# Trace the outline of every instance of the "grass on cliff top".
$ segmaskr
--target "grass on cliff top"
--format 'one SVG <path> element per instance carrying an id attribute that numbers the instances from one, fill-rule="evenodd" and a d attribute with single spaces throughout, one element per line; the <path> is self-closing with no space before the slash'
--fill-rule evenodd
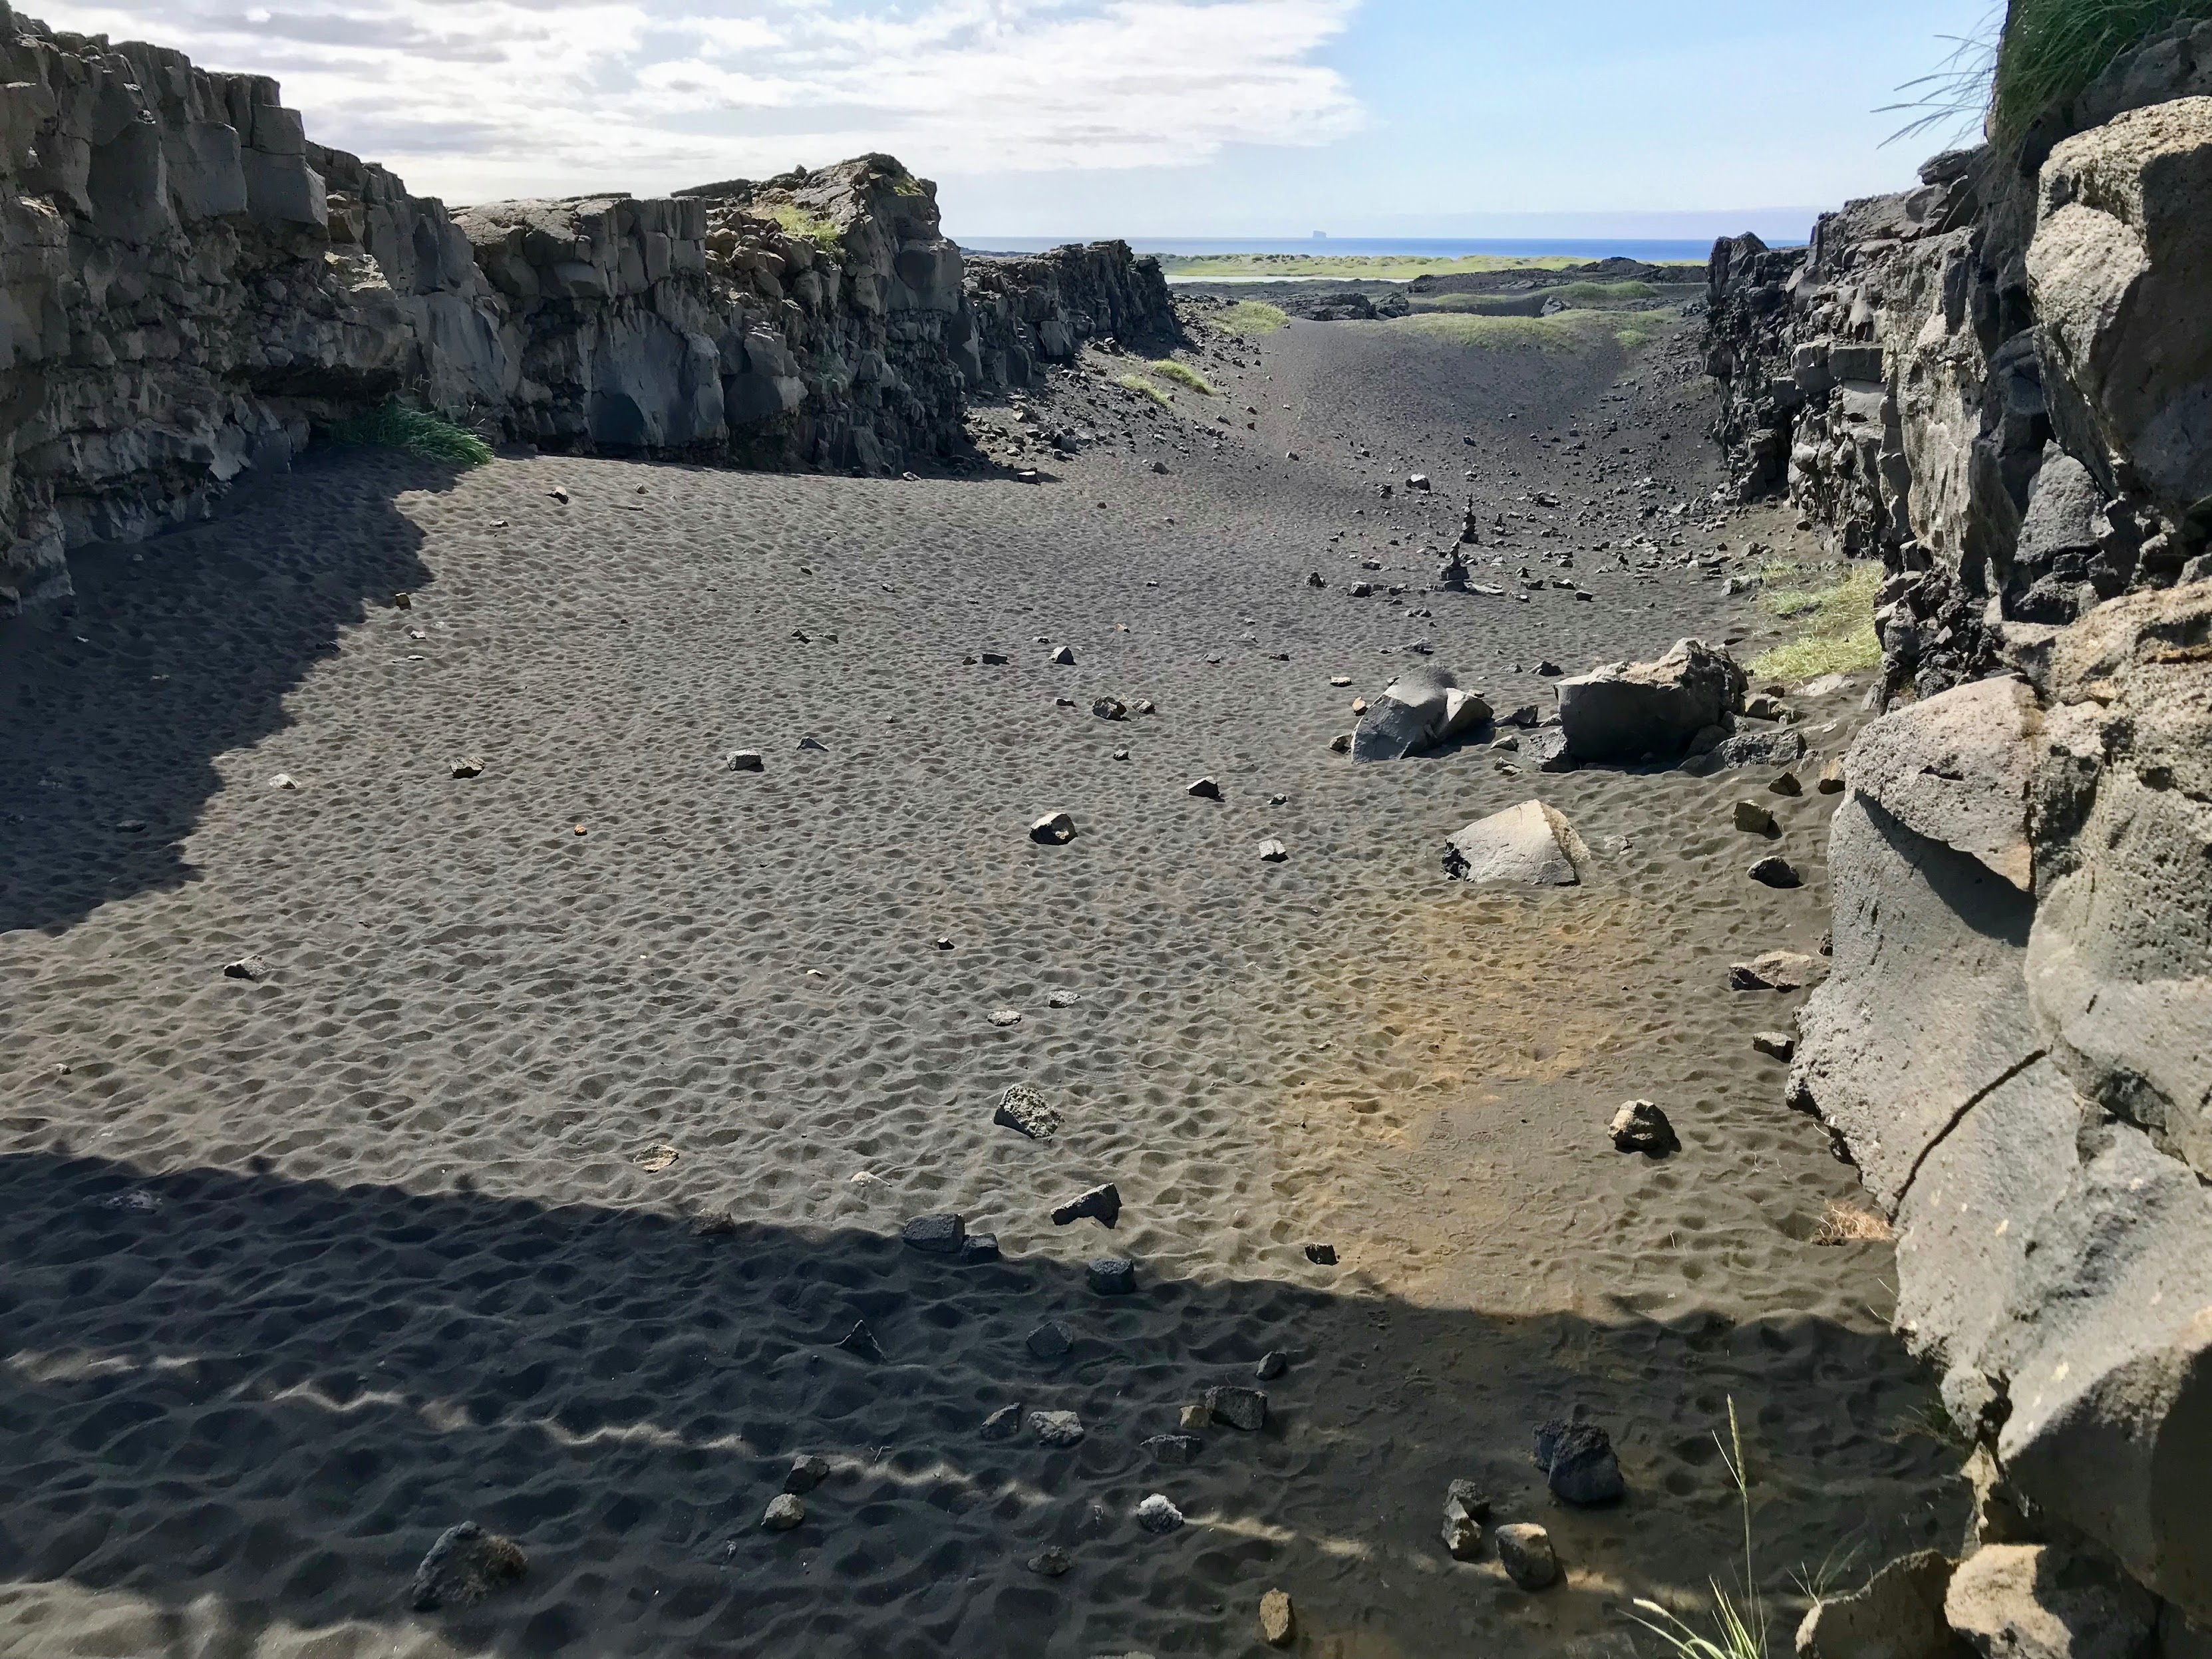
<path id="1" fill-rule="evenodd" d="M 1992 130 L 2002 144 L 2018 142 L 2035 118 L 2055 100 L 2076 96 L 2124 52 L 2179 20 L 2212 17 L 2212 0 L 2012 0 L 2009 17 L 1998 46 L 1991 102 Z"/>
<path id="2" fill-rule="evenodd" d="M 1147 362 L 1146 372 L 1158 378 L 1168 380 L 1205 396 L 1218 396 L 1216 390 L 1202 374 L 1187 365 L 1171 359 L 1163 359 Z"/>
<path id="3" fill-rule="evenodd" d="M 1139 374 L 1132 373 L 1119 376 L 1115 383 L 1124 390 L 1146 396 L 1164 408 L 1172 410 L 1174 406 L 1172 397 L 1157 385 Z"/>
<path id="4" fill-rule="evenodd" d="M 1455 311 L 1423 311 L 1404 319 L 1371 323 L 1345 323 L 1332 326 L 1385 328 L 1425 335 L 1442 343 L 1477 349 L 1516 349 L 1552 352 L 1587 350 L 1608 343 L 1632 350 L 1650 342 L 1650 330 L 1624 324 L 1618 315 L 1584 310 L 1566 310 L 1546 317 L 1486 316 Z"/>
<path id="5" fill-rule="evenodd" d="M 1224 331 L 1249 337 L 1270 334 L 1285 326 L 1289 320 L 1288 314 L 1278 307 L 1255 301 L 1240 301 L 1212 315 L 1212 320 Z"/>
<path id="6" fill-rule="evenodd" d="M 448 420 L 394 401 L 333 424 L 329 430 L 333 439 L 341 444 L 390 449 L 420 458 L 470 468 L 492 461 L 495 453 L 481 438 Z"/>
<path id="7" fill-rule="evenodd" d="M 806 240 L 823 248 L 842 247 L 842 232 L 825 216 L 787 202 L 764 204 L 762 210 L 791 238 Z"/>
<path id="8" fill-rule="evenodd" d="M 1760 605 L 1772 615 L 1803 625 L 1798 638 L 1760 654 L 1749 667 L 1754 679 L 1794 684 L 1829 673 L 1851 672 L 1875 667 L 1882 658 L 1872 617 L 1883 573 L 1879 565 L 1865 561 L 1851 567 L 1834 586 L 1816 589 L 1769 591 L 1762 595 Z"/>
<path id="9" fill-rule="evenodd" d="M 1591 262 L 1580 255 L 1528 256 L 1476 255 L 1428 258 L 1394 255 L 1271 254 L 1158 255 L 1163 271 L 1171 277 L 1191 281 L 1237 279 L 1292 280 L 1306 278 L 1407 281 L 1424 275 L 1462 275 L 1509 270 L 1560 270 Z M 1702 279 L 1702 263 L 1684 264 L 1685 281 Z"/>

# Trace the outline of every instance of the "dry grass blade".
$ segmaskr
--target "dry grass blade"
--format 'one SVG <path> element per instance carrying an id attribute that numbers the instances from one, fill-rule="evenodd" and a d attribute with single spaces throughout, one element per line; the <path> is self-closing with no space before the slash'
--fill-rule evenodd
<path id="1" fill-rule="evenodd" d="M 1889 1242 L 1895 1237 L 1890 1222 L 1879 1213 L 1841 1200 L 1829 1200 L 1823 1216 L 1810 1241 L 1817 1245 L 1836 1245 L 1860 1242 Z"/>

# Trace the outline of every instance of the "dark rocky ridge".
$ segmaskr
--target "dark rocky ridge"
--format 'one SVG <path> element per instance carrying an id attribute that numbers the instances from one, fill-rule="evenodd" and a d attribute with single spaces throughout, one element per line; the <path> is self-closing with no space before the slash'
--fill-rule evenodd
<path id="1" fill-rule="evenodd" d="M 172 50 L 56 32 L 0 6 L 0 295 L 4 295 L 5 478 L 0 478 L 0 605 L 66 596 L 68 547 L 143 536 L 198 516 L 241 473 L 286 466 L 317 425 L 402 394 L 489 434 L 560 449 L 660 454 L 756 465 L 895 471 L 916 462 L 965 458 L 966 402 L 1018 388 L 1097 336 L 1165 346 L 1180 337 L 1159 268 L 1115 242 L 1014 259 L 967 262 L 939 228 L 933 186 L 882 155 L 753 184 L 737 180 L 655 200 L 619 196 L 478 204 L 454 215 L 378 165 L 313 143 L 267 77 L 206 72 Z"/>

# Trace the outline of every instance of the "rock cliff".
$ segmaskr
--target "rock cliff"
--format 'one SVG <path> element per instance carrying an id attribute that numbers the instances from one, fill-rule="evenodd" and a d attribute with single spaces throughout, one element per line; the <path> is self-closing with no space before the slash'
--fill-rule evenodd
<path id="1" fill-rule="evenodd" d="M 967 261 L 940 230 L 933 186 L 883 155 L 759 182 L 732 181 L 653 200 L 620 196 L 479 204 L 453 215 L 382 167 L 312 142 L 270 79 L 205 71 L 162 47 L 54 32 L 0 5 L 0 608 L 66 595 L 70 546 L 142 537 L 198 515 L 242 472 L 288 465 L 316 426 L 399 395 L 494 435 L 555 447 L 663 454 L 753 465 L 895 471 L 919 460 L 964 455 L 966 401 L 1019 388 L 1094 337 L 1170 343 L 1178 334 L 1159 268 L 1114 242 L 1022 259 Z"/>
<path id="2" fill-rule="evenodd" d="M 1973 1451 L 1977 1527 L 1944 1607 L 1950 1627 L 1975 1652 L 2203 1653 L 2212 1624 L 2212 1517 L 2195 1493 L 2212 1460 L 2212 23 L 2183 23 L 2121 59 L 2079 97 L 2044 114 L 2021 145 L 1937 156 L 1911 193 L 1856 204 L 1822 220 L 1808 250 L 1771 251 L 1747 237 L 1717 246 L 1711 265 L 1710 366 L 1729 391 L 1719 429 L 1745 497 L 1780 490 L 1855 555 L 1882 558 L 1883 715 L 1854 744 L 1832 834 L 1834 970 L 1802 1012 L 1792 1103 L 1824 1118 L 1898 1226 L 1899 1327 L 1942 1368 L 1946 1407 Z M 1801 1653 L 1873 1651 L 1810 1622 Z"/>

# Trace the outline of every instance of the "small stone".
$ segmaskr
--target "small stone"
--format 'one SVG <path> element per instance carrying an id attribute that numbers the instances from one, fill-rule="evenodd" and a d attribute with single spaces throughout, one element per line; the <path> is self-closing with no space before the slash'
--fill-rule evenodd
<path id="1" fill-rule="evenodd" d="M 279 772 L 270 779 L 268 787 L 283 791 L 296 791 L 301 786 L 289 773 Z"/>
<path id="2" fill-rule="evenodd" d="M 1095 1218 L 1111 1230 L 1116 1224 L 1122 1203 L 1117 1188 L 1111 1182 L 1091 1189 L 1056 1206 L 1050 1214 L 1054 1225 L 1066 1225 L 1079 1218 Z"/>
<path id="3" fill-rule="evenodd" d="M 795 1455 L 785 1478 L 783 1489 L 787 1493 L 802 1494 L 811 1491 L 827 1479 L 831 1468 L 828 1461 L 818 1455 L 801 1454 Z"/>
<path id="4" fill-rule="evenodd" d="M 1554 1420 L 1540 1426 L 1535 1434 L 1535 1464 L 1546 1473 L 1551 1491 L 1566 1503 L 1586 1506 L 1611 1503 L 1625 1494 L 1625 1486 L 1607 1431 L 1594 1424 Z"/>
<path id="5" fill-rule="evenodd" d="M 1054 1009 L 1072 1006 L 1079 1000 L 1079 994 L 1072 990 L 1063 988 L 1053 991 L 1048 997 L 1048 1005 Z"/>
<path id="6" fill-rule="evenodd" d="M 1112 751 L 1111 758 L 1119 761 L 1127 761 L 1129 757 L 1129 751 L 1126 747 L 1117 748 Z"/>
<path id="7" fill-rule="evenodd" d="M 1054 1359 L 1065 1356 L 1073 1346 L 1073 1337 L 1065 1326 L 1057 1321 L 1048 1321 L 1032 1331 L 1025 1340 L 1025 1346 L 1033 1357 L 1042 1359 Z"/>
<path id="8" fill-rule="evenodd" d="M 1009 1028 L 1020 1023 L 1022 1016 L 1019 1011 L 1010 1008 L 1000 1008 L 990 1012 L 986 1018 L 995 1027 Z"/>
<path id="9" fill-rule="evenodd" d="M 1138 1524 L 1147 1533 L 1163 1534 L 1178 1529 L 1184 1522 L 1184 1516 L 1164 1495 L 1156 1493 L 1146 1496 L 1138 1505 L 1135 1513 Z"/>
<path id="10" fill-rule="evenodd" d="M 1538 661 L 1533 672 L 1539 676 L 1551 678 L 1564 676 L 1565 671 L 1561 666 L 1547 659 Z"/>
<path id="11" fill-rule="evenodd" d="M 1771 855 L 1754 862 L 1748 872 L 1750 878 L 1771 888 L 1794 889 L 1802 885 L 1801 875 L 1788 860 L 1778 855 Z"/>
<path id="12" fill-rule="evenodd" d="M 1024 1413 L 1022 1406 L 1017 1403 L 998 1408 L 988 1415 L 980 1431 L 982 1437 L 988 1440 L 997 1441 L 1012 1438 L 1021 1428 Z"/>
<path id="13" fill-rule="evenodd" d="M 1350 752 L 1354 740 L 1353 733 L 1340 733 L 1331 739 L 1328 746 L 1332 751 L 1341 754 Z"/>
<path id="14" fill-rule="evenodd" d="M 1559 1569 L 1555 1553 L 1546 1528 L 1532 1523 L 1516 1523 L 1498 1528 L 1497 1536 L 1500 1564 L 1514 1583 L 1524 1590 L 1534 1591 L 1547 1587 L 1558 1580 Z"/>
<path id="15" fill-rule="evenodd" d="M 1152 1437 L 1140 1443 L 1140 1448 L 1149 1453 L 1154 1462 L 1164 1464 L 1187 1465 L 1194 1462 L 1204 1443 L 1195 1435 L 1176 1433 Z"/>
<path id="16" fill-rule="evenodd" d="M 1072 1411 L 1036 1411 L 1028 1413 L 1025 1425 L 1039 1443 L 1051 1448 L 1063 1449 L 1078 1445 L 1085 1437 L 1085 1430 L 1078 1414 Z"/>
<path id="17" fill-rule="evenodd" d="M 1186 1403 L 1181 1409 L 1179 1415 L 1179 1426 L 1185 1431 L 1200 1430 L 1212 1426 L 1213 1420 L 1210 1406 L 1206 1401 L 1202 1400 Z"/>
<path id="18" fill-rule="evenodd" d="M 1729 983 L 1732 989 L 1796 991 L 1816 982 L 1824 975 L 1820 958 L 1797 952 L 1774 951 L 1763 953 L 1748 963 L 1731 963 L 1729 972 Z"/>
<path id="19" fill-rule="evenodd" d="M 764 757 L 761 752 L 749 750 L 732 750 L 726 757 L 727 769 L 732 771 L 757 773 L 764 770 Z"/>
<path id="20" fill-rule="evenodd" d="M 1109 696 L 1103 696 L 1094 700 L 1091 711 L 1097 717 L 1109 720 L 1121 720 L 1126 719 L 1128 712 L 1127 705 L 1120 699 Z"/>
<path id="21" fill-rule="evenodd" d="M 884 1352 L 865 1321 L 857 1322 L 847 1336 L 835 1346 L 865 1359 L 877 1361 L 884 1358 Z"/>
<path id="22" fill-rule="evenodd" d="M 1759 802 L 1747 799 L 1738 801 L 1734 807 L 1734 827 L 1741 831 L 1770 836 L 1779 835 L 1779 827 L 1771 811 Z"/>
<path id="23" fill-rule="evenodd" d="M 1065 845 L 1075 837 L 1076 829 L 1073 818 L 1064 811 L 1057 811 L 1038 818 L 1030 826 L 1029 835 L 1031 841 L 1046 845 Z"/>
<path id="24" fill-rule="evenodd" d="M 1771 695 L 1759 694 L 1748 698 L 1744 706 L 1744 713 L 1749 718 L 1764 720 L 1782 721 L 1790 718 L 1791 711 L 1787 705 Z"/>
<path id="25" fill-rule="evenodd" d="M 392 593 L 392 601 L 395 607 L 404 610 L 411 609 L 411 593 L 404 591 Z"/>
<path id="26" fill-rule="evenodd" d="M 1478 1522 L 1464 1516 L 1454 1516 L 1448 1513 L 1443 1522 L 1440 1536 L 1449 1553 L 1456 1560 L 1473 1561 L 1480 1558 L 1482 1528 Z"/>
<path id="27" fill-rule="evenodd" d="M 259 983 L 267 978 L 270 971 L 267 963 L 257 955 L 247 955 L 223 965 L 222 973 L 226 977 Z"/>
<path id="28" fill-rule="evenodd" d="M 1784 770 L 1770 781 L 1768 787 L 1771 792 L 1787 798 L 1801 797 L 1804 791 L 1802 782 L 1793 771 Z"/>
<path id="29" fill-rule="evenodd" d="M 1261 1599 L 1259 1613 L 1260 1626 L 1263 1641 L 1272 1647 L 1283 1648 L 1290 1646 L 1295 1637 L 1295 1618 L 1291 1599 L 1285 1591 L 1278 1589 L 1267 1591 Z"/>
<path id="30" fill-rule="evenodd" d="M 1270 838 L 1260 842 L 1258 848 L 1258 857 L 1262 862 L 1278 863 L 1286 861 L 1289 855 L 1286 846 L 1279 840 Z"/>
<path id="31" fill-rule="evenodd" d="M 1778 1031 L 1764 1031 L 1754 1034 L 1752 1041 L 1755 1052 L 1786 1063 L 1793 1060 L 1795 1050 L 1795 1037 L 1790 1033 Z"/>
<path id="32" fill-rule="evenodd" d="M 446 1607 L 473 1606 L 501 1585 L 524 1576 L 527 1566 L 526 1554 L 512 1539 L 489 1533 L 474 1521 L 463 1521 L 441 1534 L 416 1570 L 411 1584 L 410 1604 L 416 1611 L 427 1612 Z"/>
<path id="33" fill-rule="evenodd" d="M 1004 653 L 986 651 L 980 653 L 980 660 L 982 665 L 1007 665 L 1011 659 Z"/>
<path id="34" fill-rule="evenodd" d="M 484 763 L 480 757 L 469 757 L 452 762 L 450 769 L 452 777 L 458 779 L 471 779 L 479 776 L 483 772 Z"/>
<path id="35" fill-rule="evenodd" d="M 981 1265 L 1000 1260 L 1000 1249 L 995 1233 L 970 1233 L 963 1240 L 959 1252 L 959 1259 L 963 1265 Z"/>
<path id="36" fill-rule="evenodd" d="M 774 1497 L 767 1505 L 760 1523 L 763 1529 L 773 1532 L 789 1531 L 804 1522 L 806 1512 L 803 1500 L 796 1494 L 787 1492 Z"/>
<path id="37" fill-rule="evenodd" d="M 1006 1091 L 994 1113 L 994 1123 L 1012 1128 L 1035 1140 L 1050 1140 L 1062 1127 L 1060 1115 L 1036 1089 L 1024 1085 L 1012 1085 Z"/>
<path id="38" fill-rule="evenodd" d="M 1289 1361 L 1286 1352 L 1275 1349 L 1264 1355 L 1255 1366 L 1255 1374 L 1261 1381 L 1273 1380 L 1283 1375 L 1288 1369 Z"/>
<path id="39" fill-rule="evenodd" d="M 1188 785 L 1186 792 L 1188 796 L 1194 798 L 1218 800 L 1222 798 L 1220 787 L 1217 781 L 1210 777 L 1200 777 Z"/>
<path id="40" fill-rule="evenodd" d="M 1059 665 L 1074 665 L 1076 659 L 1071 647 L 1066 645 L 1061 645 L 1052 653 L 1051 662 Z"/>
<path id="41" fill-rule="evenodd" d="M 1650 1101 L 1636 1100 L 1625 1103 L 1613 1118 L 1608 1129 L 1617 1152 L 1642 1153 L 1656 1159 L 1680 1150 L 1680 1142 L 1664 1111 Z"/>
<path id="42" fill-rule="evenodd" d="M 1135 1264 L 1128 1258 L 1107 1256 L 1093 1259 L 1086 1264 L 1086 1279 L 1090 1287 L 1095 1293 L 1103 1296 L 1121 1296 L 1133 1293 L 1135 1288 Z"/>
<path id="43" fill-rule="evenodd" d="M 911 1248 L 930 1254 L 950 1255 L 959 1252 L 965 1238 L 965 1219 L 956 1212 L 921 1216 L 907 1222 L 902 1229 L 901 1241 Z"/>
<path id="44" fill-rule="evenodd" d="M 941 951 L 951 951 L 954 947 L 954 940 L 949 936 L 939 935 L 934 940 L 935 947 Z"/>
<path id="45" fill-rule="evenodd" d="M 811 735 L 805 735 L 799 739 L 797 746 L 799 750 L 827 753 L 827 745 Z"/>
<path id="46" fill-rule="evenodd" d="M 1352 683 L 1350 676 L 1332 676 L 1328 683 L 1334 688 L 1341 689 L 1349 687 Z"/>
<path id="47" fill-rule="evenodd" d="M 1246 1432 L 1258 1431 L 1267 1422 L 1267 1400 L 1264 1391 L 1237 1385 L 1219 1385 L 1207 1389 L 1204 1399 L 1212 1420 L 1223 1422 Z"/>
<path id="48" fill-rule="evenodd" d="M 1072 1557 L 1066 1551 L 1055 1547 L 1048 1549 L 1029 1558 L 1025 1564 L 1028 1571 L 1048 1577 L 1058 1577 L 1067 1572 L 1073 1565 Z"/>
<path id="49" fill-rule="evenodd" d="M 1156 703 L 1152 699 L 1139 699 L 1133 706 L 1133 712 L 1139 716 L 1149 716 L 1158 713 Z"/>
<path id="50" fill-rule="evenodd" d="M 1446 1517 L 1462 1516 L 1477 1522 L 1487 1522 L 1492 1510 L 1491 1502 L 1474 1480 L 1456 1478 L 1448 1484 L 1444 1510 Z"/>
<path id="51" fill-rule="evenodd" d="M 1845 786 L 1844 759 L 1840 757 L 1829 760 L 1824 768 L 1817 784 L 1818 792 L 1825 794 L 1842 793 Z"/>
<path id="52" fill-rule="evenodd" d="M 1322 1243 L 1307 1244 L 1304 1248 L 1304 1254 L 1309 1261 L 1317 1265 L 1330 1266 L 1338 1265 L 1338 1255 L 1333 1244 Z"/>

